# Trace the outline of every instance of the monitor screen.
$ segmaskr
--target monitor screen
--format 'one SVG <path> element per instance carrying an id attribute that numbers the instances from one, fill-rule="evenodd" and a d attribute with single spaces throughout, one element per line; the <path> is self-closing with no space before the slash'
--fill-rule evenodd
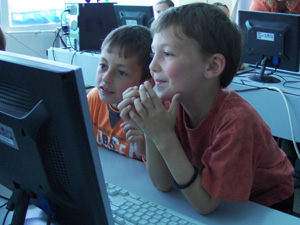
<path id="1" fill-rule="evenodd" d="M 11 200 L 15 206 L 12 224 L 23 224 L 29 202 L 33 203 L 41 208 L 56 221 L 60 224 L 113 224 L 102 170 L 94 135 L 80 66 L 79 67 L 12 53 L 0 51 L 0 179 L 0 183 L 11 190 L 13 194 Z"/>
<path id="2" fill-rule="evenodd" d="M 146 6 L 126 5 L 120 5 L 116 4 L 114 5 L 116 18 L 117 20 L 118 26 L 127 25 L 142 25 L 147 27 L 151 27 L 150 26 L 154 18 L 153 7 L 154 6 Z"/>
<path id="3" fill-rule="evenodd" d="M 274 78 L 268 77 L 265 73 L 265 68 L 268 67 L 293 72 L 299 72 L 299 59 L 300 15 L 292 14 L 278 13 L 254 11 L 247 11 L 239 10 L 239 25 L 244 36 L 244 44 L 242 56 L 242 62 L 255 65 L 261 68 L 259 76 L 252 78 L 255 80 L 265 82 L 279 82 Z"/>

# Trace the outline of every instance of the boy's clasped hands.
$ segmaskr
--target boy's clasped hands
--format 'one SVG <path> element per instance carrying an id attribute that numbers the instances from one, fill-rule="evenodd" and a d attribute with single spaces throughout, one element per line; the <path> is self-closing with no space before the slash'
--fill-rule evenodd
<path id="1" fill-rule="evenodd" d="M 123 100 L 118 106 L 121 113 L 120 116 L 125 122 L 121 125 L 124 129 L 124 132 L 129 132 L 129 127 L 132 126 L 144 132 L 147 138 L 150 138 L 155 144 L 162 136 L 166 136 L 170 132 L 174 132 L 175 123 L 177 110 L 179 105 L 178 100 L 179 94 L 176 94 L 173 96 L 172 103 L 169 110 L 166 110 L 160 99 L 158 97 L 152 87 L 149 81 L 146 81 L 138 87 L 137 86 L 128 88 L 127 90 L 123 92 Z M 128 138 L 137 138 L 133 135 Z"/>

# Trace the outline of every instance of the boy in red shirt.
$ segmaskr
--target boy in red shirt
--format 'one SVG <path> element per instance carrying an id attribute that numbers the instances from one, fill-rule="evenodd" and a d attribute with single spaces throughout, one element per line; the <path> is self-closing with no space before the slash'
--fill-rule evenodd
<path id="1" fill-rule="evenodd" d="M 189 202 L 199 213 L 207 214 L 215 210 L 222 201 L 245 202 L 252 201 L 287 212 L 291 212 L 293 205 L 293 168 L 285 154 L 278 146 L 273 138 L 269 128 L 252 106 L 231 89 L 227 88 L 239 67 L 242 45 L 242 36 L 237 25 L 215 6 L 203 3 L 196 3 L 170 9 L 159 17 L 152 25 L 151 30 L 153 35 L 152 50 L 154 55 L 150 67 L 151 73 L 156 85 L 156 94 L 148 82 L 140 86 L 127 89 L 123 94 L 123 100 L 118 106 L 121 111 L 121 117 L 128 123 L 145 132 L 147 169 L 154 186 L 163 191 L 169 191 L 174 185 L 181 189 Z"/>

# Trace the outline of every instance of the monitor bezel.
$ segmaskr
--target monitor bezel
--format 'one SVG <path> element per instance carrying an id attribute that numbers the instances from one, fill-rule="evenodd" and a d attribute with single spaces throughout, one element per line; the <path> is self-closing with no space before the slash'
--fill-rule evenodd
<path id="1" fill-rule="evenodd" d="M 17 204 L 16 196 L 24 196 L 22 201 L 27 200 L 41 208 L 57 221 L 63 224 L 113 224 L 113 221 L 97 147 L 93 131 L 82 74 L 80 67 L 14 53 L 0 51 L 0 86 L 4 84 L 12 88 L 28 90 L 30 95 L 28 107 L 21 110 L 18 105 L 9 106 L 0 102 L 0 123 L 10 127 L 14 132 L 18 150 L 0 141 L 0 183 L 13 192 L 11 201 Z M 19 224 L 25 216 L 28 203 L 21 201 L 22 209 L 16 208 L 14 213 L 13 224 Z M 7 92 L 12 93 L 6 89 L 0 96 L 0 101 Z M 58 142 L 49 144 L 46 142 L 53 139 Z M 18 217 L 18 213 L 23 214 Z"/>

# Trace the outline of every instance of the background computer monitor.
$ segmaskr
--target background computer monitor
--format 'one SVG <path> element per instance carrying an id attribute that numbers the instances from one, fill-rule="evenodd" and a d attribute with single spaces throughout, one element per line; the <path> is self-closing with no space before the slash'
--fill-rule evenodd
<path id="1" fill-rule="evenodd" d="M 0 51 L 0 181 L 2 185 L 13 191 L 12 200 L 15 206 L 14 215 L 12 224 L 23 224 L 29 200 L 40 207 L 51 216 L 60 224 L 89 224 L 93 225 L 106 224 L 112 224 L 111 211 L 108 198 L 93 130 L 82 76 L 80 67 L 50 61 L 7 52 Z"/>
<path id="2" fill-rule="evenodd" d="M 265 68 L 268 67 L 293 72 L 299 72 L 299 53 L 300 31 L 300 15 L 292 14 L 277 13 L 253 11 L 247 11 L 239 10 L 239 26 L 241 27 L 244 37 L 244 44 L 242 56 L 242 62 L 255 65 L 261 65 L 260 75 L 256 76 L 253 76 L 252 79 L 257 81 L 274 83 L 280 81 L 272 77 L 270 77 L 265 74 Z"/>
<path id="3" fill-rule="evenodd" d="M 147 6 L 127 5 L 120 5 L 116 4 L 114 5 L 116 18 L 117 20 L 118 26 L 127 25 L 142 25 L 147 27 L 151 27 L 150 26 L 154 18 L 153 7 L 154 6 Z"/>
<path id="4" fill-rule="evenodd" d="M 114 15 L 114 9 L 113 5 L 116 3 L 106 3 L 66 3 L 65 7 L 66 9 L 65 15 L 66 21 L 68 25 L 67 46 L 79 51 L 100 51 L 101 44 L 109 32 L 117 27 L 117 21 Z"/>

